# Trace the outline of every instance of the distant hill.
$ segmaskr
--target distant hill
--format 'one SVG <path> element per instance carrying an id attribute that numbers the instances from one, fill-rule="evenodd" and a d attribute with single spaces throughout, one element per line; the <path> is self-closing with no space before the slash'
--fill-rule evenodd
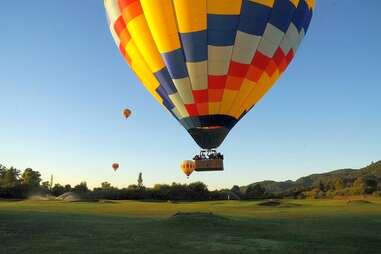
<path id="1" fill-rule="evenodd" d="M 277 194 L 281 194 L 293 191 L 297 189 L 305 190 L 309 190 L 314 188 L 321 184 L 326 184 L 326 185 L 339 179 L 347 186 L 351 186 L 360 176 L 365 179 L 370 178 L 376 180 L 379 186 L 381 186 L 381 160 L 376 162 L 362 168 L 358 169 L 340 169 L 332 171 L 326 173 L 314 174 L 300 178 L 295 181 L 288 180 L 279 182 L 273 181 L 265 181 L 257 182 L 244 186 L 240 187 L 241 192 L 245 193 L 248 188 L 255 185 L 259 184 L 265 189 L 267 193 Z"/>

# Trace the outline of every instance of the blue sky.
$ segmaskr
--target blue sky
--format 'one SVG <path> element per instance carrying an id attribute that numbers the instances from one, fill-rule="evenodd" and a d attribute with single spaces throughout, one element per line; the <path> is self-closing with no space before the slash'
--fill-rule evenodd
<path id="1" fill-rule="evenodd" d="M 92 186 L 97 186 L 103 181 L 108 181 L 117 186 L 126 186 L 136 182 L 138 173 L 142 171 L 145 184 L 199 181 L 205 182 L 211 189 L 245 184 L 266 179 L 280 180 L 293 179 L 312 173 L 347 167 L 360 167 L 381 158 L 381 80 L 380 76 L 381 40 L 379 11 L 381 7 L 381 0 L 354 1 L 322 0 L 318 1 L 309 31 L 291 65 L 275 86 L 266 96 L 231 132 L 219 150 L 225 154 L 225 171 L 215 173 L 194 173 L 188 181 L 178 167 L 181 160 L 190 158 L 200 150 L 192 139 L 170 114 L 161 108 L 137 80 L 124 62 L 113 42 L 108 30 L 102 1 L 86 0 L 74 0 L 60 1 L 40 0 L 36 1 L 5 1 L 2 5 L 0 19 L 1 34 L 0 51 L 0 163 L 22 169 L 30 167 L 40 171 L 46 180 L 53 174 L 56 182 L 75 184 L 85 180 Z M 121 117 L 121 111 L 126 107 L 133 109 L 133 116 L 127 121 Z M 111 162 L 118 162 L 122 165 L 117 174 L 111 171 Z"/>

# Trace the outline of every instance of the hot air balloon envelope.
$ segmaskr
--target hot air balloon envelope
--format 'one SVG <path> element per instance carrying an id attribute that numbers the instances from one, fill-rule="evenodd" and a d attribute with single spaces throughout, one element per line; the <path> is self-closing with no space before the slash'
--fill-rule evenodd
<path id="1" fill-rule="evenodd" d="M 180 123 L 189 133 L 202 149 L 212 149 L 219 146 L 233 127 L 266 93 L 274 84 L 289 65 L 308 29 L 312 16 L 315 0 L 162 0 L 104 0 L 112 35 L 122 55 L 145 87 Z"/>
<path id="2" fill-rule="evenodd" d="M 132 113 L 130 109 L 124 109 L 123 114 L 126 119 L 130 117 L 131 113 Z"/>
<path id="3" fill-rule="evenodd" d="M 195 162 L 192 160 L 185 160 L 181 163 L 180 167 L 182 171 L 183 171 L 185 175 L 186 173 L 186 176 L 190 176 L 194 170 L 195 168 Z"/>
<path id="4" fill-rule="evenodd" d="M 119 164 L 117 163 L 113 163 L 112 166 L 113 170 L 115 171 L 119 168 Z"/>

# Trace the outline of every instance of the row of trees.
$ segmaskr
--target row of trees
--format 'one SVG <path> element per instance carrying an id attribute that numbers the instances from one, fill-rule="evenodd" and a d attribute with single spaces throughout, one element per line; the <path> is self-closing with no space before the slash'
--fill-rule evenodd
<path id="1" fill-rule="evenodd" d="M 112 187 L 109 183 L 105 182 L 100 186 L 102 187 L 94 188 L 91 192 L 89 191 L 87 195 L 88 198 L 101 199 L 135 199 L 142 200 L 140 199 L 149 200 L 207 200 L 211 199 L 211 193 L 203 182 L 198 182 L 187 184 L 172 183 L 171 185 L 165 184 L 157 184 L 152 188 L 148 188 L 142 185 L 131 185 L 126 188 L 119 189 L 115 187 Z"/>
<path id="2" fill-rule="evenodd" d="M 0 198 L 22 199 L 35 195 L 52 195 L 56 197 L 68 192 L 72 192 L 84 199 L 134 199 L 157 200 L 214 200 L 231 198 L 227 190 L 219 191 L 209 191 L 206 185 L 202 182 L 198 182 L 187 184 L 172 183 L 171 185 L 165 184 L 157 184 L 152 188 L 146 188 L 143 184 L 142 174 L 140 173 L 136 184 L 121 189 L 114 187 L 109 182 L 103 182 L 100 187 L 97 187 L 92 190 L 89 189 L 86 182 L 81 182 L 73 187 L 69 184 L 63 185 L 57 183 L 53 185 L 52 181 L 42 181 L 40 173 L 30 168 L 25 169 L 23 172 L 13 167 L 7 168 L 0 164 Z"/>
<path id="3" fill-rule="evenodd" d="M 23 172 L 13 167 L 7 168 L 0 164 L 0 198 L 11 198 L 18 199 L 26 198 L 32 195 L 48 195 L 59 196 L 68 192 L 73 192 L 86 199 L 134 199 L 157 200 L 215 200 L 238 199 L 248 199 L 281 198 L 287 197 L 296 198 L 322 198 L 340 195 L 346 196 L 351 195 L 376 194 L 380 195 L 381 192 L 378 183 L 378 178 L 374 176 L 362 176 L 355 178 L 342 178 L 338 177 L 324 181 L 319 181 L 311 186 L 299 186 L 288 189 L 280 193 L 272 193 L 259 183 L 253 184 L 243 189 L 236 185 L 229 189 L 210 191 L 204 183 L 198 182 L 188 184 L 172 183 L 171 185 L 165 184 L 157 184 L 150 188 L 146 188 L 143 184 L 142 174 L 140 173 L 136 185 L 131 185 L 126 188 L 121 189 L 114 187 L 109 182 L 103 182 L 100 187 L 90 190 L 84 181 L 72 187 L 70 184 L 62 185 L 57 183 L 53 185 L 52 181 L 42 181 L 40 173 L 30 168 L 25 169 Z"/>
<path id="4" fill-rule="evenodd" d="M 379 186 L 377 176 L 368 175 L 366 176 L 360 176 L 355 178 L 349 179 L 344 179 L 339 177 L 326 181 L 319 181 L 312 189 L 304 191 L 300 193 L 301 197 L 314 198 L 319 198 L 339 196 L 364 195 L 368 195 L 372 194 L 377 196 L 381 194 L 381 185 Z"/>
<path id="5" fill-rule="evenodd" d="M 73 187 L 68 184 L 64 185 L 57 184 L 53 185 L 52 181 L 42 181 L 40 172 L 34 170 L 30 168 L 25 169 L 23 172 L 13 167 L 8 168 L 0 164 L 0 198 L 16 198 L 14 199 L 26 198 L 32 195 L 51 195 L 58 196 L 66 192 L 74 192 L 83 193 L 88 191 L 87 184 L 83 182 Z"/>
<path id="6" fill-rule="evenodd" d="M 25 197 L 26 193 L 30 193 L 37 190 L 44 188 L 43 183 L 41 186 L 41 177 L 40 173 L 29 168 L 25 169 L 23 173 L 19 170 L 13 167 L 7 168 L 0 164 L 0 197 L 7 198 L 16 198 Z"/>
<path id="7" fill-rule="evenodd" d="M 244 197 L 248 199 L 257 198 L 296 198 L 300 199 L 309 198 L 315 199 L 322 198 L 331 198 L 339 196 L 345 196 L 368 195 L 381 196 L 381 187 L 380 180 L 377 176 L 371 175 L 367 175 L 365 176 L 360 176 L 352 178 L 344 178 L 338 177 L 327 180 L 320 180 L 308 186 L 302 185 L 297 185 L 280 192 L 274 193 L 268 190 L 259 183 L 249 185 L 244 194 Z M 232 191 L 237 191 L 238 195 L 240 193 L 237 185 L 235 190 L 233 186 Z"/>

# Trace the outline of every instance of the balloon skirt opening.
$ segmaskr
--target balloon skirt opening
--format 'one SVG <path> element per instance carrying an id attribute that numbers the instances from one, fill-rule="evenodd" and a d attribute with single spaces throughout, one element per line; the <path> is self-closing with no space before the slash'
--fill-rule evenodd
<path id="1" fill-rule="evenodd" d="M 188 130 L 188 131 L 197 144 L 203 149 L 214 149 L 221 145 L 222 141 L 223 142 L 230 130 L 231 129 L 229 129 L 225 127 L 220 127 L 218 128 L 213 128 L 209 129 L 203 128 L 193 128 Z"/>

